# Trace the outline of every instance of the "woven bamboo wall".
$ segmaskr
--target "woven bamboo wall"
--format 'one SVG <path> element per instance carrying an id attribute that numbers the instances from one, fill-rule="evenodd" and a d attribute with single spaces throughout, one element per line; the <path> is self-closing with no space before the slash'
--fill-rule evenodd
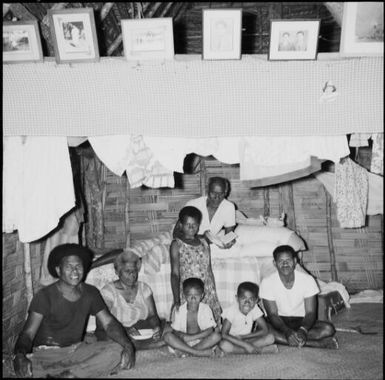
<path id="1" fill-rule="evenodd" d="M 24 268 L 24 261 L 23 244 L 19 241 L 17 232 L 13 233 L 3 233 L 2 239 L 3 247 L 2 263 L 3 309 L 2 322 L 3 320 L 2 331 L 2 335 L 3 351 L 10 352 L 13 348 L 15 342 L 15 338 L 22 329 L 27 313 L 28 304 L 26 294 L 26 290 Z M 40 243 L 30 243 L 31 269 L 34 294 L 40 288 L 39 281 L 41 258 Z"/>
<path id="2" fill-rule="evenodd" d="M 279 217 L 282 211 L 286 212 L 291 221 L 290 227 L 303 237 L 309 249 L 302 255 L 305 267 L 323 281 L 332 281 L 327 231 L 326 197 L 323 185 L 312 176 L 287 183 L 261 188 L 249 188 L 239 180 L 239 166 L 223 164 L 213 159 L 204 159 L 198 167 L 199 173 L 176 175 L 176 187 L 172 189 L 150 189 L 145 187 L 130 189 L 126 178 L 116 176 L 107 169 L 105 177 L 105 199 L 103 212 L 104 222 L 104 250 L 122 247 L 137 240 L 154 236 L 161 232 L 170 230 L 177 217 L 179 211 L 187 201 L 204 193 L 208 178 L 219 175 L 229 179 L 231 187 L 229 199 L 235 203 L 238 209 L 250 217 L 266 216 Z M 382 215 L 370 216 L 366 227 L 361 229 L 340 229 L 336 214 L 335 204 L 332 204 L 331 216 L 332 234 L 335 253 L 338 281 L 344 284 L 351 293 L 362 290 L 381 288 L 383 283 Z M 293 195 L 293 204 L 287 204 L 287 199 L 282 194 L 284 186 L 291 186 Z"/>

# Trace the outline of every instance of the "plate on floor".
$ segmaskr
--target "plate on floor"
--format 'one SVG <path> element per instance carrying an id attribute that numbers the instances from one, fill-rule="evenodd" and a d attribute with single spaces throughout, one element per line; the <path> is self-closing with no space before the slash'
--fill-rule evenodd
<path id="1" fill-rule="evenodd" d="M 153 329 L 140 329 L 137 331 L 141 334 L 140 335 L 130 336 L 136 340 L 143 340 L 148 339 L 152 337 L 154 333 Z"/>

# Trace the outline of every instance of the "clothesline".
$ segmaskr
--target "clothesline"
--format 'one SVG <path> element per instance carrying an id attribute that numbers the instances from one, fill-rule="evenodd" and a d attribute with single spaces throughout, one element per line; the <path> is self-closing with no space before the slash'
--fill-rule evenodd
<path id="1" fill-rule="evenodd" d="M 144 184 L 150 187 L 174 187 L 174 172 L 183 172 L 183 161 L 187 153 L 194 153 L 204 156 L 212 155 L 220 161 L 230 164 L 240 163 L 240 180 L 248 180 L 274 176 L 307 167 L 312 157 L 339 162 L 341 158 L 348 156 L 350 152 L 346 136 L 252 137 L 248 138 L 240 137 L 236 138 L 224 137 L 202 139 L 162 138 L 149 137 L 138 135 L 121 135 L 117 136 L 88 137 L 88 139 L 96 154 L 111 171 L 120 176 L 126 172 L 131 187 L 138 187 Z M 23 242 L 30 242 L 41 238 L 57 227 L 60 217 L 75 206 L 75 198 L 71 165 L 67 137 L 27 136 L 4 137 L 3 204 L 3 232 L 19 231 L 19 239 Z"/>

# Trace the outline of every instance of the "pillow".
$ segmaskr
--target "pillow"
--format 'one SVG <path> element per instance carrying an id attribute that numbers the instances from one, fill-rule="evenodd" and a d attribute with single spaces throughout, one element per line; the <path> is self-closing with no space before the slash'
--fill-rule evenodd
<path id="1" fill-rule="evenodd" d="M 261 241 L 268 241 L 276 244 L 276 246 L 283 245 L 288 245 L 292 246 L 295 251 L 302 250 L 306 250 L 303 240 L 293 231 L 285 227 L 272 227 L 266 226 L 244 225 L 238 225 L 235 230 L 235 233 L 238 235 L 237 242 L 243 245 L 248 244 L 255 243 Z"/>
<path id="2" fill-rule="evenodd" d="M 211 249 L 211 255 L 212 259 L 240 258 L 243 257 L 270 257 L 272 260 L 272 255 L 273 251 L 278 245 L 274 243 L 269 241 L 259 241 L 254 243 L 248 244 L 242 244 L 238 242 L 233 245 L 230 249 L 221 249 L 214 244 L 210 245 Z"/>

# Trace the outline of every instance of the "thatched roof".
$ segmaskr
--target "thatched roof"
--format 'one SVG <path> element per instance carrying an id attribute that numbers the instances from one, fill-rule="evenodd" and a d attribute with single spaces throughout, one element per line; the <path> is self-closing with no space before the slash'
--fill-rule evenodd
<path id="1" fill-rule="evenodd" d="M 54 56 L 54 52 L 47 14 L 48 9 L 92 7 L 95 13 L 100 56 L 122 56 L 123 54 L 120 20 L 130 18 L 147 18 L 172 17 L 174 25 L 174 42 L 176 54 L 202 54 L 202 8 L 243 8 L 242 54 L 268 54 L 270 19 L 321 19 L 320 36 L 318 48 L 318 52 L 335 52 L 339 51 L 340 33 L 341 3 L 307 2 L 121 2 L 105 3 L 101 2 L 91 3 L 48 3 L 36 2 L 34 3 L 10 3 L 3 5 L 3 21 L 20 21 L 37 19 L 40 26 L 44 56 Z"/>

